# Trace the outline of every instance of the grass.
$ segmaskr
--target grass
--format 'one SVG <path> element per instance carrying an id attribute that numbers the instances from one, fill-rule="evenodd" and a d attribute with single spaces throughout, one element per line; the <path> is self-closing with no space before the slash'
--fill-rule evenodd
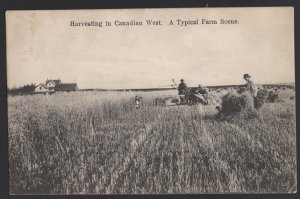
<path id="1" fill-rule="evenodd" d="M 155 98 L 167 95 L 176 95 L 176 91 L 138 92 L 87 92 L 59 93 L 49 96 L 40 95 L 8 97 L 9 118 L 9 143 L 10 193 L 15 194 L 107 194 L 193 193 L 286 192 L 296 192 L 296 136 L 295 101 L 289 99 L 293 93 L 291 89 L 280 91 L 285 98 L 285 102 L 265 104 L 259 111 L 261 117 L 247 120 L 242 119 L 233 121 L 218 120 L 213 116 L 218 113 L 213 104 L 206 106 L 189 106 L 163 107 L 155 106 Z M 133 99 L 136 94 L 143 96 L 143 105 L 140 110 L 136 110 L 133 105 Z M 223 91 L 218 93 L 213 91 L 210 95 L 211 101 L 220 99 L 227 91 Z"/>

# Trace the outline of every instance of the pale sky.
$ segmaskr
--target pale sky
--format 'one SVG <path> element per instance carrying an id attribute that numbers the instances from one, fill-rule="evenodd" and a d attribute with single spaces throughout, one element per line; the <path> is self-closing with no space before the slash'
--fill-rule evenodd
<path id="1" fill-rule="evenodd" d="M 37 84 L 44 83 L 47 79 L 55 79 L 60 78 L 64 83 L 76 82 L 79 88 L 102 88 L 106 89 L 125 88 L 151 88 L 171 84 L 173 78 L 178 82 L 181 78 L 185 79 L 188 86 L 207 85 L 243 84 L 242 74 L 249 73 L 256 83 L 285 83 L 295 82 L 294 61 L 294 36 L 293 7 L 282 8 L 196 8 L 174 9 L 90 10 L 47 11 L 6 11 L 7 35 L 8 88 L 33 83 Z M 80 27 L 70 27 L 70 21 L 82 22 L 101 21 L 106 20 L 114 23 L 115 20 L 124 21 L 134 20 L 143 22 L 143 26 Z M 213 19 L 218 21 L 222 19 L 236 19 L 240 23 L 229 25 L 196 25 L 183 27 L 177 25 L 177 19 L 189 20 Z M 145 19 L 161 20 L 162 26 L 147 26 Z M 173 26 L 169 25 L 170 19 L 174 22 Z"/>

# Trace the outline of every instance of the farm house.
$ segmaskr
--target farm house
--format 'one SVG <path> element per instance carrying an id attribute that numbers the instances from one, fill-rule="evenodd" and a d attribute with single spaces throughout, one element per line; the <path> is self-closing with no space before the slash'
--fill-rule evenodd
<path id="1" fill-rule="evenodd" d="M 78 89 L 77 84 L 75 83 L 61 83 L 61 80 L 46 80 L 46 84 L 43 84 L 43 83 L 36 86 L 34 93 L 39 94 L 51 94 L 57 91 L 68 92 L 73 91 L 77 91 Z"/>
<path id="2" fill-rule="evenodd" d="M 36 86 L 34 93 L 39 94 L 49 94 L 54 92 L 54 88 L 50 88 L 46 86 L 48 85 L 44 84 L 38 84 L 40 85 Z"/>

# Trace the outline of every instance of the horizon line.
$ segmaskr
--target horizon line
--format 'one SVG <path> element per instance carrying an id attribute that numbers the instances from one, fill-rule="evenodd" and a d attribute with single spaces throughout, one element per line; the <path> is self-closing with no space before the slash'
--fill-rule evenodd
<path id="1" fill-rule="evenodd" d="M 114 91 L 131 90 L 164 90 L 177 89 L 177 87 L 150 87 L 146 88 L 86 88 L 78 89 L 79 91 L 82 90 L 97 90 L 110 91 Z M 232 87 L 239 86 L 243 86 L 246 84 L 226 84 L 224 85 L 216 85 L 202 86 L 207 88 L 222 87 Z M 282 86 L 291 85 L 295 85 L 294 81 L 289 83 L 272 83 L 256 84 L 259 85 L 266 86 L 273 85 Z M 188 88 L 191 88 L 196 87 L 198 86 L 188 86 Z"/>

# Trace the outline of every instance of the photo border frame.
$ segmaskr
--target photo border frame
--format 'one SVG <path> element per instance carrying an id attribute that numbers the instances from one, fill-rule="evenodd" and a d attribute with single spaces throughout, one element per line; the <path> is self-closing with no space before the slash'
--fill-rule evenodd
<path id="1" fill-rule="evenodd" d="M 299 117 L 296 117 L 297 164 L 297 193 L 287 194 L 233 194 L 229 193 L 221 194 L 170 194 L 128 195 L 9 195 L 9 190 L 8 137 L 8 127 L 7 90 L 7 73 L 6 48 L 5 11 L 10 10 L 66 10 L 89 9 L 124 9 L 147 8 L 199 8 L 208 7 L 212 8 L 217 7 L 267 7 L 290 6 L 294 7 L 294 30 L 295 52 L 295 73 L 296 95 L 296 114 L 300 113 L 297 105 L 299 88 L 297 87 L 298 81 L 296 77 L 300 75 L 297 67 L 299 64 L 299 37 L 300 33 L 299 28 L 300 24 L 298 6 L 295 1 L 289 0 L 208 0 L 204 1 L 194 0 L 98 0 L 37 0 L 1 0 L 0 5 L 0 11 L 1 15 L 0 22 L 0 53 L 1 51 L 0 64 L 0 173 L 0 198 L 26 198 L 31 199 L 42 198 L 46 199 L 51 198 L 124 198 L 174 198 L 212 198 L 216 199 L 223 198 L 234 198 L 253 199 L 257 198 L 276 199 L 285 199 L 300 198 L 299 191 L 299 164 L 300 136 L 298 130 Z"/>

